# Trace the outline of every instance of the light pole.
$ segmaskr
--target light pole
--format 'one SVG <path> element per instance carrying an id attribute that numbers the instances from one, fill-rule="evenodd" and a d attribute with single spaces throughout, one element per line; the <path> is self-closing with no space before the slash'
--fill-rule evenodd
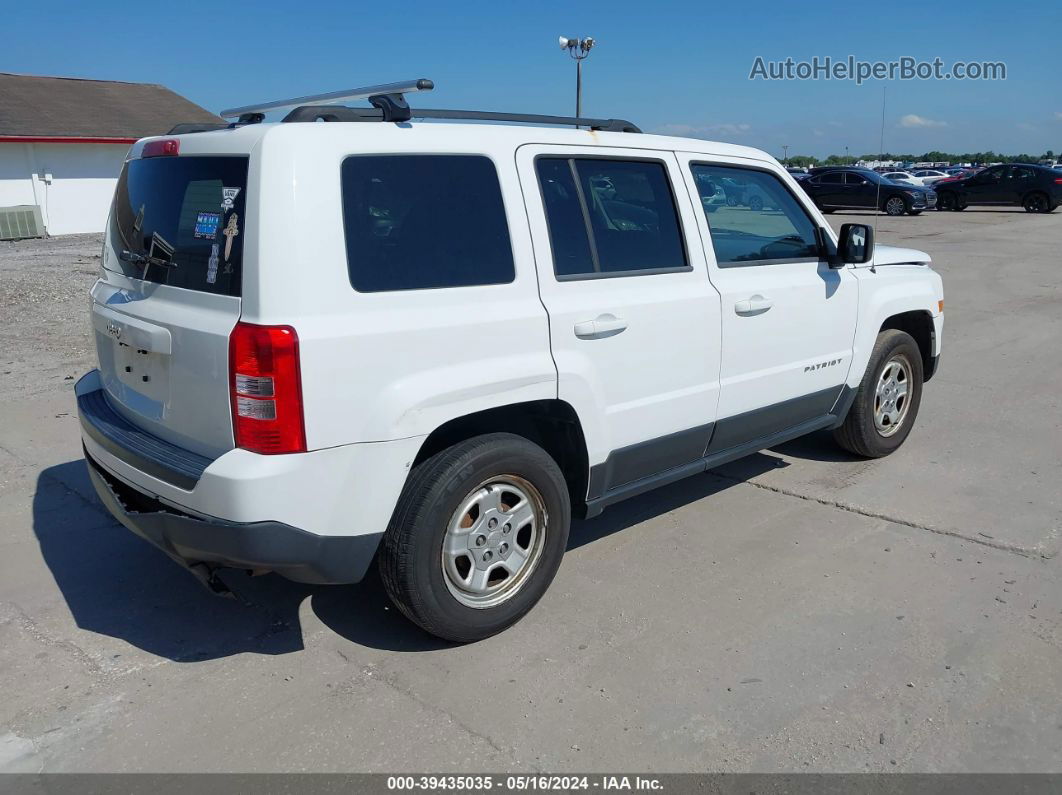
<path id="1" fill-rule="evenodd" d="M 582 61 L 587 57 L 595 43 L 594 39 L 590 37 L 578 38 L 559 36 L 559 43 L 562 50 L 568 50 L 570 57 L 576 61 L 577 65 L 576 98 L 576 118 L 581 117 L 581 69 Z"/>
<path id="2" fill-rule="evenodd" d="M 783 145 L 783 164 L 787 166 L 788 165 L 787 160 L 787 151 L 789 147 L 788 145 Z"/>

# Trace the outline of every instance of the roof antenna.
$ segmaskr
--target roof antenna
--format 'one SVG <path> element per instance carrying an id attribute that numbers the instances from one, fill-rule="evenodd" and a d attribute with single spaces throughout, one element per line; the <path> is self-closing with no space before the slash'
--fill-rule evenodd
<path id="1" fill-rule="evenodd" d="M 885 122 L 886 100 L 886 87 L 883 83 L 881 123 L 880 139 L 879 146 L 879 163 L 884 161 L 884 138 Z M 880 190 L 881 184 L 880 180 L 885 178 L 880 176 L 877 183 L 876 200 L 876 213 L 874 221 L 874 233 L 875 241 L 877 238 L 877 226 L 878 218 L 881 214 L 880 199 Z M 876 265 L 872 264 L 870 269 L 872 273 L 876 273 Z"/>

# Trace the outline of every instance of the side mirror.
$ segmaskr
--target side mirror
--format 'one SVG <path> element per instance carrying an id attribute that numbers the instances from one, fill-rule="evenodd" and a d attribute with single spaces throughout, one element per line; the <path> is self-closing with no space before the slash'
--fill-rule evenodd
<path id="1" fill-rule="evenodd" d="M 839 257 L 842 263 L 864 264 L 872 260 L 874 251 L 874 228 L 866 224 L 850 223 L 842 224 L 837 247 Z"/>

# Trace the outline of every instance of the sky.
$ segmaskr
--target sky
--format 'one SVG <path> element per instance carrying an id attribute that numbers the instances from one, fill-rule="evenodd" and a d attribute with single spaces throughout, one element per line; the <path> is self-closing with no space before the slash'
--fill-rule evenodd
<path id="1" fill-rule="evenodd" d="M 667 132 L 755 146 L 776 155 L 867 153 L 885 151 L 919 153 L 930 151 L 1062 152 L 1062 2 L 893 3 L 687 2 L 673 0 L 549 2 L 466 1 L 341 2 L 329 0 L 194 3 L 20 2 L 4 10 L 0 71 L 160 83 L 212 111 L 262 101 L 419 77 L 435 80 L 433 95 L 410 97 L 413 106 L 573 115 L 576 66 L 558 46 L 557 36 L 592 36 L 597 43 L 584 65 L 583 115 L 629 119 L 648 132 Z M 851 57 L 865 61 L 940 58 L 947 69 L 956 61 L 1003 61 L 1007 80 L 849 81 L 748 79 L 754 62 Z"/>

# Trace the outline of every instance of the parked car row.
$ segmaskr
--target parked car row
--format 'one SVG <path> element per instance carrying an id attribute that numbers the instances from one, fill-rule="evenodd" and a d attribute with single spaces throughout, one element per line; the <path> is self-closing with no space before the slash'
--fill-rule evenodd
<path id="1" fill-rule="evenodd" d="M 926 209 L 959 210 L 975 205 L 1021 206 L 1028 212 L 1052 212 L 1062 204 L 1062 173 L 1058 169 L 1038 165 L 1014 164 L 992 166 L 985 169 L 958 169 L 951 175 L 931 170 L 879 173 L 867 168 L 839 166 L 813 168 L 805 177 L 797 177 L 798 183 L 824 213 L 838 210 L 867 209 L 879 210 L 891 215 L 917 215 Z"/>
<path id="2" fill-rule="evenodd" d="M 879 209 L 890 215 L 897 216 L 905 214 L 916 215 L 927 209 L 935 208 L 938 199 L 936 192 L 932 188 L 905 182 L 896 182 L 869 169 L 853 167 L 822 167 L 813 169 L 808 178 L 798 181 L 800 185 L 822 211 L 828 213 L 843 209 Z"/>

